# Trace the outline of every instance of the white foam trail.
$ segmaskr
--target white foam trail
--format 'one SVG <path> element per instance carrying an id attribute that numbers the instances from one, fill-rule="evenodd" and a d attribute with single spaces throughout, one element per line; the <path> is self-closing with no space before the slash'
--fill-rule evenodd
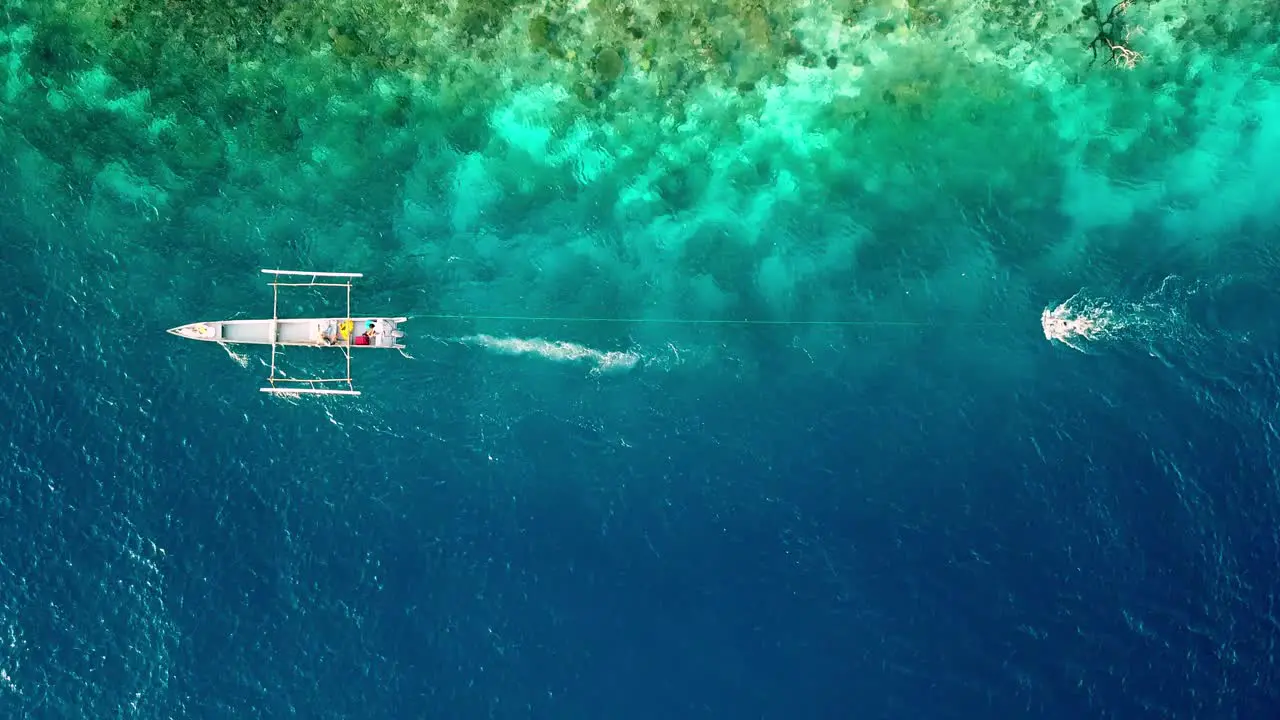
<path id="1" fill-rule="evenodd" d="M 1136 299 L 1100 296 L 1082 290 L 1055 307 L 1042 311 L 1042 326 L 1046 339 L 1089 354 L 1103 348 L 1137 347 L 1159 358 L 1171 353 L 1186 356 L 1197 353 L 1207 345 L 1242 339 L 1230 329 L 1206 325 L 1201 317 L 1204 308 L 1215 308 L 1222 304 L 1217 297 L 1220 291 L 1231 288 L 1236 281 L 1229 277 L 1215 282 L 1188 282 L 1171 275 L 1156 289 Z M 1202 308 L 1200 313 L 1193 312 L 1193 305 Z"/>
<path id="2" fill-rule="evenodd" d="M 517 356 L 529 355 L 556 362 L 587 362 L 593 366 L 590 372 L 594 375 L 629 371 L 638 365 L 641 359 L 637 353 L 629 351 L 602 351 L 566 341 L 553 341 L 537 338 L 496 337 L 482 334 L 458 338 L 458 342 L 482 348 L 499 354 Z"/>

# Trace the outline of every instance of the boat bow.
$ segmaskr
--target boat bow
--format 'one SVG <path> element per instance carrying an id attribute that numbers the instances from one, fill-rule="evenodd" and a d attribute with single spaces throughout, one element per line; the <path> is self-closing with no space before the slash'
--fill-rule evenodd
<path id="1" fill-rule="evenodd" d="M 199 322 L 201 323 L 193 323 L 169 329 L 168 333 L 183 337 L 199 340 L 215 340 L 217 337 L 217 330 L 215 326 L 209 323 Z"/>

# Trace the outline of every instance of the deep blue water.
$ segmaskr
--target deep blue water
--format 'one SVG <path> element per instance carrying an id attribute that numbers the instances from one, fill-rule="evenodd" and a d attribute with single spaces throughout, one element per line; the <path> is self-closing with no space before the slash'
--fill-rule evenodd
<path id="1" fill-rule="evenodd" d="M 3 357 L 6 450 L 0 547 L 7 717 L 824 717 L 897 718 L 1266 717 L 1275 704 L 1276 486 L 1271 467 L 1274 351 L 1246 343 L 1196 344 L 1224 315 L 1266 330 L 1248 309 L 1263 295 L 1237 284 L 1152 342 L 1100 344 L 1088 355 L 1045 343 L 1032 308 L 1013 303 L 999 325 L 976 328 L 820 330 L 798 342 L 789 328 L 752 330 L 754 346 L 774 343 L 776 356 L 745 369 L 730 358 L 593 377 L 582 366 L 495 355 L 449 341 L 447 322 L 410 321 L 413 358 L 357 358 L 360 401 L 281 402 L 258 394 L 260 361 L 241 369 L 219 347 L 181 341 L 161 331 L 202 311 L 175 297 L 170 314 L 148 315 L 164 279 L 120 267 L 93 275 L 79 271 L 107 261 L 91 247 L 74 256 L 7 222 L 2 316 L 11 333 Z M 243 298 L 250 309 L 269 302 L 265 286 Z M 240 283 L 242 274 L 224 270 L 209 283 Z"/>

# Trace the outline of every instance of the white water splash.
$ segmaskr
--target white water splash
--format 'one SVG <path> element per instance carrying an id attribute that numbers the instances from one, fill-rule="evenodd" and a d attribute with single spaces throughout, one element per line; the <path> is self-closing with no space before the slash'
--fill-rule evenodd
<path id="1" fill-rule="evenodd" d="M 591 374 L 596 375 L 625 372 L 635 368 L 641 361 L 640 355 L 632 351 L 602 351 L 566 341 L 553 341 L 537 338 L 496 337 L 482 334 L 458 338 L 458 342 L 488 350 L 499 354 L 518 356 L 532 356 L 556 362 L 585 362 L 592 365 Z"/>
<path id="2" fill-rule="evenodd" d="M 1104 349 L 1136 348 L 1161 358 L 1171 354 L 1189 356 L 1200 352 L 1205 346 L 1246 339 L 1248 334 L 1225 325 L 1206 322 L 1207 317 L 1233 312 L 1222 299 L 1224 291 L 1247 289 L 1247 285 L 1229 277 L 1211 282 L 1188 282 L 1176 276 L 1169 276 L 1155 289 L 1135 299 L 1098 296 L 1082 290 L 1055 307 L 1045 309 L 1040 320 L 1046 339 L 1085 353 L 1092 353 Z"/>
<path id="3" fill-rule="evenodd" d="M 1124 320 L 1118 316 L 1108 301 L 1086 299 L 1080 292 L 1053 308 L 1047 308 L 1042 312 L 1041 323 L 1047 341 L 1063 344 L 1081 352 L 1086 352 L 1089 344 L 1114 335 L 1126 326 Z"/>

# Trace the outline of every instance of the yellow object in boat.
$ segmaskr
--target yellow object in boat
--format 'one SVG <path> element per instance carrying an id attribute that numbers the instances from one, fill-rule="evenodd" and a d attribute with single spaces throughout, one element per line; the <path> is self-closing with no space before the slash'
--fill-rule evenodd
<path id="1" fill-rule="evenodd" d="M 345 340 L 349 339 L 354 324 L 350 320 L 346 320 L 339 324 L 339 332 L 342 339 Z"/>

